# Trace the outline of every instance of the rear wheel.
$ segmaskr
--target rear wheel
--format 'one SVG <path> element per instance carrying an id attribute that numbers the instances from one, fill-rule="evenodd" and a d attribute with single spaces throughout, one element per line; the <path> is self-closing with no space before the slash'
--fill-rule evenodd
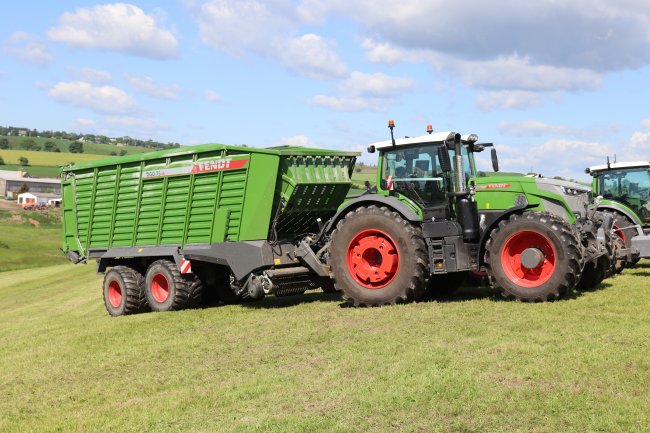
<path id="1" fill-rule="evenodd" d="M 574 288 L 580 276 L 583 260 L 575 230 L 561 218 L 545 212 L 527 212 L 520 215 L 513 215 L 507 220 L 501 221 L 496 229 L 491 234 L 486 246 L 485 263 L 491 283 L 496 287 L 501 289 L 503 296 L 529 302 L 553 300 L 559 298 Z"/>
<path id="2" fill-rule="evenodd" d="M 426 245 L 419 229 L 407 222 L 396 212 L 384 207 L 370 206 L 359 208 L 345 216 L 337 225 L 331 237 L 331 246 L 330 263 L 335 286 L 342 290 L 344 299 L 352 301 L 355 306 L 376 306 L 410 301 L 419 299 L 425 291 L 425 277 L 428 272 L 428 258 Z"/>
<path id="3" fill-rule="evenodd" d="M 175 263 L 169 260 L 164 259 L 156 261 L 150 265 L 147 271 L 145 281 L 145 292 L 148 304 L 153 311 L 170 311 L 196 307 L 200 303 L 203 287 L 201 280 L 192 274 L 181 275 Z"/>
<path id="4" fill-rule="evenodd" d="M 146 310 L 146 299 L 144 293 L 144 279 L 141 273 L 132 268 L 125 266 L 117 266 L 110 269 L 105 275 L 103 286 L 103 296 L 106 309 L 111 316 L 117 316 L 138 313 Z"/>

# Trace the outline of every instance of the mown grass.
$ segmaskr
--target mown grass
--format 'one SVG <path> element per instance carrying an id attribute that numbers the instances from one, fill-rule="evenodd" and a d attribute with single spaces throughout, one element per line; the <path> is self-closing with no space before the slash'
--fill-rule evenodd
<path id="1" fill-rule="evenodd" d="M 60 209 L 51 209 L 46 211 L 24 212 L 25 211 L 11 212 L 4 210 L 0 210 L 0 273 L 5 271 L 46 266 L 65 263 L 66 259 L 60 249 L 61 245 Z M 30 219 L 37 224 L 30 223 Z"/>
<path id="2" fill-rule="evenodd" d="M 263 432 L 553 432 L 564 431 L 635 432 L 648 431 L 650 416 L 649 359 L 650 261 L 643 261 L 638 268 L 606 281 L 602 289 L 556 303 L 528 304 L 495 300 L 490 292 L 467 289 L 454 299 L 374 309 L 343 308 L 337 296 L 316 293 L 284 298 L 268 298 L 258 303 L 167 313 L 152 313 L 115 318 L 107 316 L 101 301 L 101 282 L 92 265 L 65 265 L 4 273 L 0 280 L 0 431 L 13 432 L 116 431 Z"/>

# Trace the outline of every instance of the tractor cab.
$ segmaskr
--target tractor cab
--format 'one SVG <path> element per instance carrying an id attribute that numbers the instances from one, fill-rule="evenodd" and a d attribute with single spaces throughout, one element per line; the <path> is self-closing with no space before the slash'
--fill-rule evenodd
<path id="1" fill-rule="evenodd" d="M 450 218 L 456 209 L 448 194 L 465 192 L 470 195 L 468 180 L 477 176 L 474 161 L 470 147 L 478 138 L 475 134 L 461 135 L 451 131 L 445 131 L 414 137 L 408 137 L 376 143 L 369 146 L 369 152 L 379 151 L 377 193 L 393 196 L 415 208 L 416 212 L 421 213 L 424 221 Z M 456 154 L 455 142 L 460 144 L 458 148 L 460 152 Z"/>
<path id="2" fill-rule="evenodd" d="M 650 225 L 650 163 L 644 161 L 638 162 L 610 163 L 589 168 L 588 172 L 593 176 L 592 186 L 593 192 L 606 200 L 618 202 L 624 205 L 635 213 L 643 225 Z"/>

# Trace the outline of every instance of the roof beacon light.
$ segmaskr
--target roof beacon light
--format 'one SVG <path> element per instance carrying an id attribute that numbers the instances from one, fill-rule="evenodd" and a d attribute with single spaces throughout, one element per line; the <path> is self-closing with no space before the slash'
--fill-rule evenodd
<path id="1" fill-rule="evenodd" d="M 393 133 L 393 130 L 395 126 L 395 124 L 394 120 L 389 120 L 388 123 L 388 128 L 390 129 L 391 133 L 392 146 L 396 146 L 396 144 Z"/>
<path id="2" fill-rule="evenodd" d="M 427 133 L 430 134 L 434 131 L 433 130 L 432 125 L 428 124 L 430 125 L 427 125 Z"/>
<path id="3" fill-rule="evenodd" d="M 478 135 L 474 134 L 470 134 L 467 138 L 466 142 L 475 143 L 478 139 Z"/>

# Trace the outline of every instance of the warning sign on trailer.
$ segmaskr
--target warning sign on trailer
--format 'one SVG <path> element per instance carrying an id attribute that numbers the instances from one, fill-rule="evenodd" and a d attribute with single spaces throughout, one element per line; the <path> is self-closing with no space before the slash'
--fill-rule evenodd
<path id="1" fill-rule="evenodd" d="M 190 164 L 175 166 L 171 165 L 167 167 L 147 170 L 143 173 L 143 178 L 147 179 L 172 176 L 207 173 L 221 171 L 240 169 L 245 167 L 249 160 L 245 159 L 219 158 L 213 160 L 197 162 Z"/>

